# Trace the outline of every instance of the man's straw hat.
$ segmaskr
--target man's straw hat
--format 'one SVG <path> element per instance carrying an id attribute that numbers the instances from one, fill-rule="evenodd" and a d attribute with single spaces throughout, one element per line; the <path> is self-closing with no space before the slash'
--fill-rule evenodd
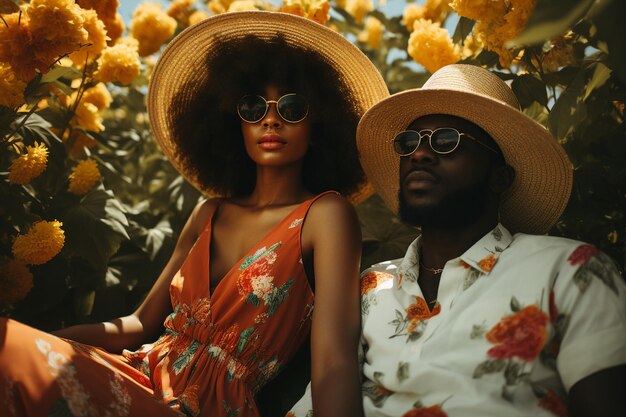
<path id="1" fill-rule="evenodd" d="M 260 11 L 246 11 L 216 15 L 186 29 L 170 42 L 161 55 L 152 74 L 147 100 L 150 122 L 157 141 L 168 158 L 177 170 L 198 189 L 208 194 L 213 193 L 201 184 L 190 168 L 183 162 L 176 136 L 171 134 L 176 118 L 180 116 L 180 109 L 192 100 L 196 92 L 193 86 L 202 85 L 212 76 L 211 69 L 206 66 L 207 56 L 215 50 L 217 45 L 244 38 L 250 35 L 269 40 L 281 37 L 289 46 L 314 52 L 340 75 L 350 93 L 355 113 L 359 117 L 371 106 L 389 95 L 385 82 L 374 65 L 360 50 L 341 35 L 322 25 L 304 18 L 284 13 Z M 357 196 L 351 199 L 364 199 L 369 193 L 362 187 Z M 176 97 L 177 106 L 172 106 Z M 355 140 L 351 137 L 345 140 Z"/>
<path id="2" fill-rule="evenodd" d="M 543 235 L 556 223 L 565 208 L 571 192 L 573 177 L 572 165 L 563 149 L 545 128 L 522 113 L 514 93 L 498 76 L 477 66 L 456 64 L 444 67 L 433 74 L 422 88 L 409 90 L 395 94 L 372 107 L 362 118 L 357 129 L 357 143 L 362 165 L 369 180 L 390 209 L 398 213 L 399 167 L 400 158 L 393 150 L 390 139 L 416 119 L 429 114 L 447 114 L 463 118 L 481 127 L 496 141 L 504 155 L 506 162 L 514 168 L 516 173 L 515 180 L 511 187 L 502 197 L 500 208 L 501 223 L 511 231 Z"/>

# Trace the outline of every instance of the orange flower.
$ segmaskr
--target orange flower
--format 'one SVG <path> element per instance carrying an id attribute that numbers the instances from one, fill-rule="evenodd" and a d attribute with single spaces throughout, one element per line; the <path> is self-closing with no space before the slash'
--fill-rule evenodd
<path id="1" fill-rule="evenodd" d="M 361 294 L 364 295 L 368 294 L 372 289 L 376 288 L 379 284 L 388 280 L 393 279 L 393 275 L 387 273 L 381 272 L 374 271 L 366 273 L 362 276 L 361 281 Z"/>
<path id="2" fill-rule="evenodd" d="M 440 405 L 435 405 L 430 407 L 424 408 L 417 408 L 409 411 L 401 417 L 447 417 L 447 414 L 441 409 Z"/>
<path id="3" fill-rule="evenodd" d="M 538 404 L 540 408 L 544 409 L 559 417 L 569 417 L 567 407 L 561 398 L 552 391 L 549 391 L 546 395 L 541 398 Z"/>
<path id="4" fill-rule="evenodd" d="M 440 304 L 438 302 L 432 311 L 428 307 L 428 305 L 425 300 L 421 297 L 416 297 L 416 302 L 410 305 L 406 310 L 408 318 L 414 321 L 423 321 L 428 319 L 436 315 L 440 312 L 441 308 Z"/>
<path id="5" fill-rule="evenodd" d="M 539 354 L 547 338 L 546 325 L 549 317 L 535 305 L 531 305 L 511 315 L 506 316 L 489 331 L 485 336 L 489 342 L 497 345 L 487 352 L 489 356 L 502 359 L 516 357 L 528 361 L 535 359 Z"/>
<path id="6" fill-rule="evenodd" d="M 498 258 L 493 254 L 489 254 L 486 258 L 481 259 L 478 263 L 478 266 L 483 270 L 487 272 L 490 272 L 493 268 L 496 263 Z"/>

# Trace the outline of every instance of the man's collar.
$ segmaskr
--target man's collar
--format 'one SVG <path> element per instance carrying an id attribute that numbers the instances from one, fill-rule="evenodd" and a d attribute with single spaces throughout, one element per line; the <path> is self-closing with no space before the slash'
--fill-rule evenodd
<path id="1" fill-rule="evenodd" d="M 495 228 L 485 235 L 460 256 L 461 262 L 485 274 L 489 274 L 497 262 L 500 255 L 511 243 L 513 239 L 509 231 L 499 223 Z M 410 244 L 398 268 L 398 274 L 397 283 L 400 287 L 404 281 L 417 283 L 419 271 L 419 251 L 421 244 L 421 237 L 419 237 Z"/>

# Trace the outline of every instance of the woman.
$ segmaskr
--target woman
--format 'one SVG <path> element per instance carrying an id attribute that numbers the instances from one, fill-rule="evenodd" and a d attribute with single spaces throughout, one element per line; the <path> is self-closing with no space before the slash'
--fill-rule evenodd
<path id="1" fill-rule="evenodd" d="M 341 195 L 355 194 L 364 180 L 353 140 L 358 117 L 371 105 L 388 94 L 384 82 L 371 63 L 344 38 L 320 25 L 291 15 L 262 12 L 245 12 L 215 16 L 181 33 L 164 51 L 153 73 L 148 98 L 150 121 L 161 147 L 181 174 L 207 194 L 222 196 L 198 204 L 185 225 L 171 259 L 142 304 L 134 313 L 107 323 L 77 326 L 55 332 L 66 341 L 9 320 L 0 323 L 0 334 L 5 339 L 0 349 L 0 399 L 14 415 L 162 415 L 259 416 L 254 396 L 286 365 L 311 333 L 312 391 L 316 416 L 357 416 L 362 413 L 356 354 L 360 326 L 358 275 L 361 234 L 353 208 Z"/>

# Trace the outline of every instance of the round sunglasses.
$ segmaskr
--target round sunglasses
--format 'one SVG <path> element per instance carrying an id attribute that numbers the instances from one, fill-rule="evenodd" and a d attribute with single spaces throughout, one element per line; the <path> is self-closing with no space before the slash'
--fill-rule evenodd
<path id="1" fill-rule="evenodd" d="M 281 96 L 278 100 L 267 100 L 263 97 L 258 95 L 247 95 L 242 97 L 239 101 L 237 107 L 237 111 L 240 118 L 247 123 L 256 123 L 262 120 L 266 115 L 269 110 L 269 105 L 273 103 L 276 104 L 277 111 L 280 117 L 285 121 L 291 123 L 297 123 L 303 120 L 307 117 L 309 108 L 307 100 L 303 96 L 293 93 Z"/>
<path id="2" fill-rule="evenodd" d="M 408 156 L 414 153 L 416 149 L 420 146 L 423 137 L 427 137 L 430 148 L 437 154 L 449 154 L 458 148 L 462 136 L 466 137 L 493 152 L 500 154 L 497 150 L 479 141 L 468 134 L 460 132 L 453 128 L 438 128 L 434 130 L 426 129 L 420 131 L 410 130 L 403 131 L 399 133 L 391 140 L 395 152 L 401 156 Z"/>

